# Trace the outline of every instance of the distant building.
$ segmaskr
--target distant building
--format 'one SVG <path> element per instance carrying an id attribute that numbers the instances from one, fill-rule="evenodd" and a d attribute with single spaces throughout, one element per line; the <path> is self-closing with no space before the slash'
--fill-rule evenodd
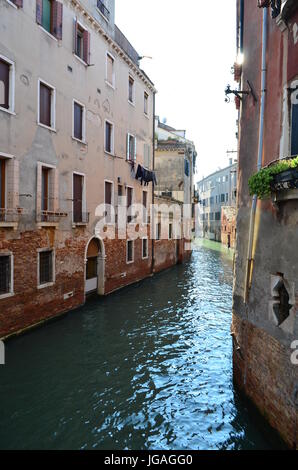
<path id="1" fill-rule="evenodd" d="M 236 207 L 237 187 L 237 163 L 230 159 L 230 163 L 228 167 L 217 171 L 208 176 L 197 183 L 197 189 L 199 200 L 199 227 L 200 231 L 199 235 L 206 238 L 217 241 L 222 241 L 222 209 L 228 207 Z M 228 237 L 224 237 L 224 242 L 228 242 Z"/>
<path id="2" fill-rule="evenodd" d="M 158 117 L 156 117 L 155 128 L 156 149 L 155 150 L 155 169 L 157 180 L 157 185 L 155 188 L 155 195 L 171 197 L 185 204 L 193 204 L 194 200 L 194 177 L 196 170 L 196 162 L 197 154 L 194 143 L 186 138 L 186 130 L 177 130 L 165 124 L 160 122 Z"/>

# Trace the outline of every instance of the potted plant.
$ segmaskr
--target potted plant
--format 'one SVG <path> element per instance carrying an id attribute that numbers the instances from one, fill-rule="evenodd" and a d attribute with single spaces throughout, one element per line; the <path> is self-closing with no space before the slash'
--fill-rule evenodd
<path id="1" fill-rule="evenodd" d="M 249 179 L 248 183 L 251 195 L 257 195 L 260 200 L 270 196 L 274 193 L 285 190 L 294 189 L 298 189 L 298 156 L 278 161 L 268 166 L 263 168 Z"/>

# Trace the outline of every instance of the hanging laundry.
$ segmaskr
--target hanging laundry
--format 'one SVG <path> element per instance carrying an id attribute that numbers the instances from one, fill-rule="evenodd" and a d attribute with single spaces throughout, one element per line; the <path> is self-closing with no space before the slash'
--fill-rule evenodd
<path id="1" fill-rule="evenodd" d="M 136 174 L 135 179 L 139 180 L 140 178 L 141 182 L 141 186 L 142 185 L 144 181 L 144 185 L 147 186 L 148 186 L 151 181 L 154 184 L 152 185 L 157 185 L 157 182 L 155 172 L 148 170 L 139 164 L 137 170 Z"/>

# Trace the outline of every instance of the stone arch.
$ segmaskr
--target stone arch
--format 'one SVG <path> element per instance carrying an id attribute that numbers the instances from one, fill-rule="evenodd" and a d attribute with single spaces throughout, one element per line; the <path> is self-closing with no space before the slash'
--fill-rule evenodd
<path id="1" fill-rule="evenodd" d="M 94 236 L 88 242 L 86 246 L 85 253 L 85 294 L 97 293 L 99 295 L 104 295 L 105 287 L 105 249 L 103 241 L 100 237 Z"/>

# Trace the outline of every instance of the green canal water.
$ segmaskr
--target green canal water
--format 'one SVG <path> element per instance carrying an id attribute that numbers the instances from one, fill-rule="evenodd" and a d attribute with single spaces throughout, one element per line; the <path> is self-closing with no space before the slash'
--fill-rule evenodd
<path id="1" fill-rule="evenodd" d="M 215 243 L 200 242 L 189 263 L 174 268 L 103 299 L 93 299 L 84 306 L 58 321 L 8 342 L 6 346 L 6 365 L 0 367 L 0 449 L 153 449 L 157 450 L 222 449 L 270 449 L 281 448 L 282 444 L 266 423 L 234 390 L 232 382 L 232 343 L 230 335 L 232 293 L 232 253 Z"/>

